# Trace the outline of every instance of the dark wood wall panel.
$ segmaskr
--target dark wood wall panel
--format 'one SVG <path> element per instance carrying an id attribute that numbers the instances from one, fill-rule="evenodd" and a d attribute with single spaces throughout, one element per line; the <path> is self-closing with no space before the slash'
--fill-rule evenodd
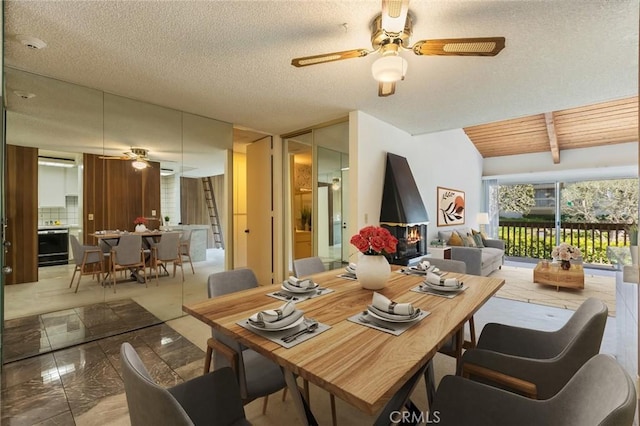
<path id="1" fill-rule="evenodd" d="M 7 224 L 6 233 L 6 240 L 11 243 L 5 257 L 6 266 L 12 267 L 12 273 L 5 276 L 5 284 L 14 284 L 38 281 L 38 241 L 37 234 L 38 224 L 37 220 L 38 204 L 38 149 L 10 145 L 6 145 L 5 191 Z"/>
<path id="2" fill-rule="evenodd" d="M 110 160 L 100 159 L 98 155 L 84 154 L 85 171 L 84 176 L 84 213 L 83 224 L 85 231 L 85 242 L 90 243 L 96 243 L 87 235 L 98 230 L 123 230 L 134 231 L 134 219 L 140 216 L 150 218 L 154 209 L 156 213 L 155 217 L 160 217 L 160 164 L 151 162 L 151 167 L 143 170 L 137 170 L 132 167 L 130 161 Z M 154 227 L 158 221 L 153 221 L 149 226 Z M 93 220 L 88 219 L 93 213 Z"/>

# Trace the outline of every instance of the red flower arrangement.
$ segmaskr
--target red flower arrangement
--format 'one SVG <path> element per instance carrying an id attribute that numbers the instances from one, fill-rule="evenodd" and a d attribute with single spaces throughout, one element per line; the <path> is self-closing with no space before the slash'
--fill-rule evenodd
<path id="1" fill-rule="evenodd" d="M 138 217 L 134 220 L 134 224 L 137 225 L 142 224 L 146 225 L 147 224 L 147 220 L 143 217 Z"/>
<path id="2" fill-rule="evenodd" d="M 350 239 L 350 243 L 354 245 L 358 250 L 366 255 L 372 255 L 395 252 L 398 241 L 386 228 L 373 226 L 366 226 Z"/>

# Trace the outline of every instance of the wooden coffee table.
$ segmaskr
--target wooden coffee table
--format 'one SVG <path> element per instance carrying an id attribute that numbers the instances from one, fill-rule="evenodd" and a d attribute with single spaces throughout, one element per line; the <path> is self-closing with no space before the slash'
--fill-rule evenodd
<path id="1" fill-rule="evenodd" d="M 533 272 L 533 281 L 536 283 L 555 286 L 558 292 L 560 287 L 569 288 L 575 288 L 584 289 L 584 270 L 582 265 L 576 265 L 572 264 L 570 270 L 563 270 L 558 264 L 539 262 Z"/>

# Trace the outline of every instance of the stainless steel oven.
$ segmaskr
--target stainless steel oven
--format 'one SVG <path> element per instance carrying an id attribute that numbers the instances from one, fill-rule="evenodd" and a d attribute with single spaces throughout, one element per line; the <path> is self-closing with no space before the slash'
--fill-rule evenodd
<path id="1" fill-rule="evenodd" d="M 50 228 L 42 229 L 42 228 L 38 230 L 38 242 L 39 246 L 38 257 L 38 266 L 48 266 L 68 264 L 69 254 L 68 250 L 69 242 L 69 232 L 68 228 Z"/>

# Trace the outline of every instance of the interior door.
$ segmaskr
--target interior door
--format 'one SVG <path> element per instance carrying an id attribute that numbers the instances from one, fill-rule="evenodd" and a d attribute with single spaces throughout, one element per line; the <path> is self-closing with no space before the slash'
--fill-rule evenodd
<path id="1" fill-rule="evenodd" d="M 272 137 L 266 137 L 247 146 L 247 229 L 247 265 L 255 274 L 260 285 L 273 284 L 274 259 L 273 246 L 273 231 L 274 227 L 273 218 L 274 203 L 273 199 L 272 168 L 273 168 Z"/>

